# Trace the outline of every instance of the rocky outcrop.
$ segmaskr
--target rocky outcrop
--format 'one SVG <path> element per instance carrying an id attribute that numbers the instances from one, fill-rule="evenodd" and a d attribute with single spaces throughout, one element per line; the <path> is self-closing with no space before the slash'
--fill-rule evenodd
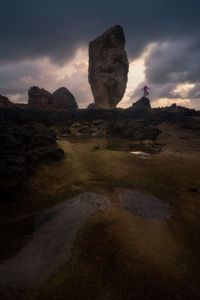
<path id="1" fill-rule="evenodd" d="M 138 102 L 133 103 L 132 107 L 135 108 L 147 108 L 147 109 L 151 108 L 150 101 L 150 99 L 146 97 L 142 97 L 142 98 L 137 101 Z"/>
<path id="2" fill-rule="evenodd" d="M 131 140 L 136 140 L 140 141 L 145 140 L 156 140 L 156 139 L 161 132 L 158 128 L 155 127 L 150 125 L 144 124 L 140 122 L 126 121 L 127 120 L 122 121 L 121 119 L 121 121 L 109 123 L 108 130 L 107 128 L 107 133 L 111 136 L 116 137 L 127 138 Z"/>
<path id="3" fill-rule="evenodd" d="M 161 131 L 157 128 L 153 126 L 146 124 L 141 123 L 143 122 L 137 122 L 125 120 L 106 121 L 98 119 L 91 121 L 84 121 L 74 122 L 69 125 L 62 133 L 72 136 L 91 136 L 112 137 L 127 138 L 131 140 L 155 140 Z"/>
<path id="4" fill-rule="evenodd" d="M 72 123 L 68 128 L 67 127 L 64 133 L 66 133 L 71 136 L 87 136 L 100 137 L 105 136 L 107 135 L 106 128 L 107 126 L 103 120 L 95 120 L 90 122 L 86 121 Z"/>
<path id="5" fill-rule="evenodd" d="M 87 107 L 88 110 L 91 110 L 100 109 L 100 107 L 94 103 L 90 103 Z"/>
<path id="6" fill-rule="evenodd" d="M 56 143 L 56 136 L 53 130 L 48 128 L 40 123 L 36 123 L 27 125 L 18 125 L 4 120 L 0 118 L 0 182 L 1 200 L 14 200 L 15 194 L 19 192 L 22 185 L 28 176 L 33 174 L 36 166 L 40 163 L 44 163 L 61 159 L 65 153 L 61 150 Z"/>
<path id="7" fill-rule="evenodd" d="M 53 93 L 53 104 L 55 108 L 77 109 L 78 107 L 78 106 L 74 97 L 67 88 L 63 87 L 61 87 Z"/>
<path id="8" fill-rule="evenodd" d="M 69 91 L 67 88 L 62 87 L 60 88 L 52 94 L 45 90 L 46 89 L 41 89 L 37 87 L 31 87 L 28 92 L 29 98 L 28 104 L 29 108 L 36 109 L 55 109 L 60 110 L 64 109 L 65 110 L 69 110 L 78 108 L 76 101 L 74 97 Z"/>
<path id="9" fill-rule="evenodd" d="M 29 97 L 28 104 L 29 107 L 35 109 L 42 109 L 52 107 L 53 103 L 53 98 L 51 94 L 52 93 L 50 93 L 44 89 L 43 88 L 41 89 L 35 86 L 29 89 L 28 94 Z"/>
<path id="10" fill-rule="evenodd" d="M 122 98 L 126 89 L 127 79 L 128 70 L 129 66 L 126 52 L 124 48 L 125 42 L 125 38 L 122 26 L 117 25 L 108 30 L 102 35 L 89 43 L 89 75 L 88 79 L 91 86 L 95 104 L 99 107 L 107 109 L 115 108 Z"/>
<path id="11" fill-rule="evenodd" d="M 16 105 L 10 101 L 7 97 L 0 95 L 0 108 L 12 108 Z"/>

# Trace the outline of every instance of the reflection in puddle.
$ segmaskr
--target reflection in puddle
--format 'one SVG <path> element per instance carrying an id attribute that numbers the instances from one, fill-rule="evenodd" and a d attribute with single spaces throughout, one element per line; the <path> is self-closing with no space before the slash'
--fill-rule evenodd
<path id="1" fill-rule="evenodd" d="M 143 158 L 147 158 L 150 157 L 150 154 L 149 154 L 145 152 L 140 151 L 136 151 L 134 152 L 129 152 L 132 154 L 139 156 Z"/>

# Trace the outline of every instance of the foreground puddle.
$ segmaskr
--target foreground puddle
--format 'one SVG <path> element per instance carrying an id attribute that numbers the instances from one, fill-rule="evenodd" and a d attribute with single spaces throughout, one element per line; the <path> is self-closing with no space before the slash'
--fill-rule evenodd
<path id="1" fill-rule="evenodd" d="M 150 154 L 145 152 L 139 151 L 133 151 L 135 152 L 130 152 L 130 153 L 140 157 L 143 158 L 149 158 L 150 156 Z"/>
<path id="2" fill-rule="evenodd" d="M 164 221 L 170 218 L 170 209 L 169 204 L 158 198 L 148 194 L 135 191 L 126 191 L 124 192 L 119 194 L 119 198 L 121 206 L 126 209 L 146 219 L 148 219 L 154 221 Z"/>
<path id="3" fill-rule="evenodd" d="M 0 268 L 0 286 L 16 286 L 22 288 L 29 287 L 33 287 L 49 278 L 59 267 L 63 262 L 70 258 L 72 246 L 75 234 L 79 228 L 91 215 L 104 210 L 110 206 L 109 200 L 102 196 L 92 193 L 86 193 L 78 196 L 43 213 L 36 223 L 36 229 L 33 237 L 19 252 L 16 256 L 1 263 Z"/>

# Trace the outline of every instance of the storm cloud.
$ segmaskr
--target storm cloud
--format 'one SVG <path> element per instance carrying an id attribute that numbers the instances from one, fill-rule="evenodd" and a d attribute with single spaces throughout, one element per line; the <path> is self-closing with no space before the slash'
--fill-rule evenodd
<path id="1" fill-rule="evenodd" d="M 32 1 L 20 0 L 22 1 L 8 0 L 0 2 L 1 13 L 0 24 L 1 43 L 0 50 L 0 58 L 2 62 L 47 56 L 56 62 L 60 62 L 71 57 L 78 46 L 87 43 L 108 28 L 118 23 L 122 25 L 125 30 L 127 41 L 127 46 L 130 58 L 137 56 L 147 44 L 153 41 L 158 41 L 175 40 L 185 38 L 197 38 L 199 35 L 199 24 L 200 26 L 199 11 L 200 5 L 198 1 L 178 1 L 180 0 L 169 1 L 151 0 L 147 1 L 143 0 L 123 1 L 116 0 L 104 1 L 85 1 L 45 0 L 41 1 L 37 0 Z"/>
<path id="2" fill-rule="evenodd" d="M 165 85 L 162 89 L 166 91 L 171 87 L 168 93 L 169 96 L 175 85 L 185 82 L 195 83 L 193 95 L 198 92 L 200 73 L 200 39 L 199 35 L 200 25 L 199 11 L 200 7 L 199 1 L 193 0 L 187 1 L 133 0 L 121 1 L 117 0 L 103 1 L 73 1 L 57 0 L 29 1 L 1 0 L 0 5 L 1 14 L 0 23 L 0 93 L 11 94 L 23 94 L 29 86 L 39 82 L 43 85 L 48 85 L 47 80 L 53 83 L 57 80 L 55 76 L 53 80 L 54 69 L 51 67 L 51 75 L 47 74 L 49 65 L 54 66 L 56 71 L 58 67 L 66 66 L 75 56 L 78 48 L 87 49 L 89 41 L 97 37 L 107 29 L 117 24 L 122 25 L 125 31 L 127 52 L 130 61 L 139 58 L 150 46 L 150 50 L 145 61 L 145 72 L 147 82 L 155 87 Z M 68 87 L 69 77 L 66 72 L 66 81 L 62 84 Z M 75 89 L 78 93 L 79 80 Z M 43 61 L 47 61 L 46 67 Z M 85 92 L 85 96 L 91 97 Z"/>
<path id="3" fill-rule="evenodd" d="M 191 81 L 194 82 L 199 82 L 200 78 L 200 44 L 194 39 L 190 39 L 188 40 L 182 40 L 171 42 L 167 42 L 155 44 L 150 52 L 145 64 L 146 70 L 146 77 L 150 84 L 163 84 L 167 82 L 172 83 L 178 83 Z"/>

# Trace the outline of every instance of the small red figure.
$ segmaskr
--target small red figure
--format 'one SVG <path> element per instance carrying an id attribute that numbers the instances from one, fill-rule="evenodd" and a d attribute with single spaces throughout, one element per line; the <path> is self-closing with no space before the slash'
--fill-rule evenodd
<path id="1" fill-rule="evenodd" d="M 141 90 L 145 91 L 144 92 L 144 97 L 146 97 L 149 93 L 148 94 L 148 89 L 150 89 L 146 84 Z"/>

